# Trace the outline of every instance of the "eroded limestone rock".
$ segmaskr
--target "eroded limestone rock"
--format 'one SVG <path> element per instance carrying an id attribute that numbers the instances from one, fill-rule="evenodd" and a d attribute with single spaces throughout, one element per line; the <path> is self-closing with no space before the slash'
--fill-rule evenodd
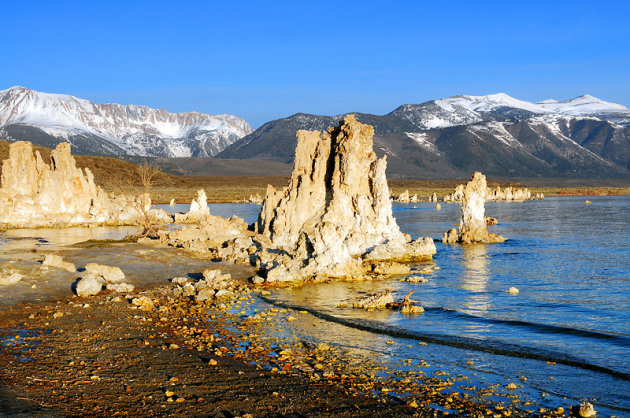
<path id="1" fill-rule="evenodd" d="M 495 243 L 505 241 L 505 238 L 499 235 L 488 232 L 485 217 L 485 205 L 487 189 L 487 184 L 485 176 L 479 172 L 475 172 L 470 180 L 461 190 L 462 214 L 460 222 L 459 230 L 452 229 L 445 233 L 442 239 L 443 243 L 463 243 L 468 244 L 477 242 L 484 243 Z"/>
<path id="2" fill-rule="evenodd" d="M 353 115 L 348 115 L 340 125 L 325 132 L 299 131 L 294 168 L 288 187 L 279 192 L 269 185 L 257 224 L 257 231 L 270 239 L 274 252 L 260 255 L 260 263 L 268 282 L 297 281 L 318 276 L 350 278 L 366 274 L 363 259 L 374 260 L 411 261 L 430 259 L 436 248 L 431 239 L 422 239 L 412 242 L 409 236 L 401 233 L 393 217 L 389 191 L 385 175 L 386 157 L 378 159 L 373 151 L 373 127 L 357 122 Z"/>
<path id="3" fill-rule="evenodd" d="M 197 197 L 192 200 L 190 207 L 189 212 L 182 214 L 175 214 L 175 223 L 191 223 L 198 222 L 210 216 L 210 211 L 207 202 L 207 197 L 205 191 L 201 189 L 197 191 Z"/>
<path id="4" fill-rule="evenodd" d="M 59 227 L 79 225 L 105 225 L 142 224 L 147 214 L 143 205 L 138 203 L 137 198 L 124 196 L 111 197 L 94 183 L 94 178 L 88 167 L 84 170 L 78 168 L 70 152 L 70 143 L 61 143 L 51 152 L 50 163 L 44 162 L 39 152 L 33 152 L 33 145 L 25 140 L 10 144 L 9 158 L 3 162 L 0 193 L 0 226 L 9 227 Z M 153 216 L 163 217 L 163 213 L 156 212 Z"/>

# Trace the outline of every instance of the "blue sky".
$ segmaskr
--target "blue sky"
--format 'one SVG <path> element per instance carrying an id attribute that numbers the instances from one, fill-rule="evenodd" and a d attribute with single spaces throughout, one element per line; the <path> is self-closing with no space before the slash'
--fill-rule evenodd
<path id="1" fill-rule="evenodd" d="M 195 110 L 210 113 L 231 113 L 243 117 L 256 127 L 269 120 L 297 113 L 336 114 L 351 111 L 384 114 L 404 103 L 415 103 L 458 94 L 480 95 L 501 92 L 533 102 L 553 97 L 562 100 L 588 93 L 605 100 L 630 106 L 630 1 L 585 2 L 577 1 L 518 2 L 428 1 L 388 2 L 357 1 L 199 2 L 124 1 L 39 2 L 0 0 L 3 21 L 0 27 L 0 89 L 18 85 L 47 92 L 66 93 L 94 101 L 146 105 L 178 112 Z"/>

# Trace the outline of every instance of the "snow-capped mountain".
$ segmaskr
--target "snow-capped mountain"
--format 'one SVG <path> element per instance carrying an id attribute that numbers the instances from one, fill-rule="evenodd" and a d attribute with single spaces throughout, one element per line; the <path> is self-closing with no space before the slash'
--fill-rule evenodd
<path id="1" fill-rule="evenodd" d="M 373 125 L 375 130 L 375 148 L 380 155 L 387 154 L 389 158 L 388 174 L 403 177 L 425 177 L 434 178 L 458 176 L 467 177 L 474 170 L 481 170 L 490 175 L 506 177 L 614 177 L 630 175 L 630 109 L 586 95 L 566 101 L 549 100 L 533 103 L 513 98 L 503 93 L 484 96 L 461 95 L 417 104 L 405 104 L 384 116 L 356 113 L 358 121 Z M 326 129 L 344 116 L 322 116 L 297 114 L 290 117 L 269 122 L 249 135 L 231 145 L 217 156 L 225 158 L 261 158 L 283 161 L 292 160 L 295 147 L 295 132 L 299 129 Z"/>
<path id="2" fill-rule="evenodd" d="M 20 87 L 13 87 L 0 92 L 0 138 L 30 140 L 41 145 L 50 146 L 61 141 L 70 141 L 77 152 L 91 154 L 177 157 L 202 156 L 213 156 L 234 142 L 253 131 L 245 120 L 232 115 L 213 115 L 194 112 L 180 113 L 170 113 L 162 109 L 154 109 L 144 106 L 112 104 L 98 104 L 68 95 L 43 93 Z"/>

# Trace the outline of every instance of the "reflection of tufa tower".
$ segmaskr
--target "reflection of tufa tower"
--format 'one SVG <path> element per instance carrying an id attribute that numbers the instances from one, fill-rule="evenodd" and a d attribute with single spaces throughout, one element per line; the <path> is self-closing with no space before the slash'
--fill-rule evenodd
<path id="1" fill-rule="evenodd" d="M 490 277 L 488 266 L 487 246 L 484 244 L 474 244 L 472 245 L 463 246 L 463 257 L 462 262 L 465 268 L 465 271 L 462 280 L 461 287 L 466 290 L 473 292 L 468 298 L 464 300 L 464 312 L 473 314 L 486 311 L 490 305 L 490 301 L 487 292 L 487 284 Z"/>

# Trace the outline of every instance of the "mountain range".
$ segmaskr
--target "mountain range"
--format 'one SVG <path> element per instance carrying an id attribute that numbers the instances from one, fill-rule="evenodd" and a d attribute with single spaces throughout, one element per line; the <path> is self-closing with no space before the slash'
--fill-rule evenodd
<path id="1" fill-rule="evenodd" d="M 244 119 L 231 115 L 213 115 L 194 112 L 180 113 L 170 113 L 161 109 L 154 109 L 144 106 L 112 104 L 98 104 L 68 95 L 43 93 L 17 86 L 0 92 L 0 137 L 12 140 L 29 140 L 39 145 L 51 147 L 62 141 L 71 142 L 74 154 L 121 156 L 205 157 L 213 156 L 235 141 L 252 132 L 250 125 Z"/>
<path id="2" fill-rule="evenodd" d="M 501 93 L 485 96 L 457 96 L 415 104 L 404 104 L 386 115 L 356 114 L 358 120 L 375 127 L 374 143 L 377 154 L 388 156 L 388 176 L 403 178 L 453 178 L 468 177 L 472 171 L 479 170 L 496 177 L 578 177 L 589 178 L 626 177 L 630 175 L 630 109 L 586 95 L 568 101 L 547 100 L 537 103 L 526 102 Z M 338 123 L 345 115 L 321 116 L 299 113 L 287 118 L 271 121 L 229 146 L 216 156 L 220 158 L 255 158 L 286 162 L 292 160 L 296 142 L 295 133 L 297 129 L 322 130 Z"/>
<path id="3" fill-rule="evenodd" d="M 375 153 L 388 156 L 388 176 L 400 178 L 464 178 L 477 169 L 491 176 L 505 178 L 555 178 L 559 177 L 604 178 L 630 177 L 630 108 L 586 95 L 565 101 L 549 99 L 534 104 L 500 93 L 484 96 L 457 96 L 415 104 L 405 104 L 385 115 L 355 113 L 359 121 L 375 126 Z M 39 145 L 51 147 L 62 141 L 71 141 L 74 153 L 90 155 L 172 157 L 204 157 L 195 159 L 195 167 L 203 171 L 205 157 L 291 163 L 294 156 L 297 129 L 323 130 L 337 124 L 346 115 L 324 116 L 301 113 L 268 122 L 254 131 L 243 119 L 230 115 L 211 115 L 194 112 L 171 113 L 142 106 L 111 104 L 96 104 L 73 96 L 42 93 L 20 87 L 0 91 L 0 138 L 11 140 L 29 140 Z M 176 165 L 188 164 L 191 160 L 180 160 Z"/>

